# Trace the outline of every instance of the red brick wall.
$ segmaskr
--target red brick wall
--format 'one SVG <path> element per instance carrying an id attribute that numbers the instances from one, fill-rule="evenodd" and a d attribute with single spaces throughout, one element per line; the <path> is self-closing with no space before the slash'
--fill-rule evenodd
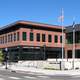
<path id="1" fill-rule="evenodd" d="M 15 41 L 3 44 L 0 44 L 0 48 L 9 47 L 13 46 L 22 45 L 35 46 L 44 46 L 42 45 L 46 44 L 46 46 L 51 47 L 61 47 L 60 38 L 60 36 L 63 34 L 60 32 L 46 31 L 41 30 L 37 30 L 33 29 L 33 30 L 25 28 L 20 28 L 20 29 L 13 32 L 7 33 L 9 34 L 13 33 L 11 34 L 19 32 L 20 34 L 20 39 L 21 40 L 17 41 L 13 42 Z M 27 40 L 25 41 L 22 40 L 22 32 L 27 32 Z M 34 33 L 34 41 L 29 41 L 29 33 L 32 32 Z M 40 39 L 41 39 L 40 42 L 37 42 L 36 39 L 36 33 L 40 33 Z M 42 37 L 41 36 L 43 35 L 41 34 L 46 34 L 46 42 L 42 42 Z M 48 34 L 51 34 L 52 36 L 52 42 L 48 42 Z M 58 35 L 58 43 L 55 43 L 54 40 L 54 35 Z M 6 34 L 0 36 L 0 37 L 5 35 Z"/>

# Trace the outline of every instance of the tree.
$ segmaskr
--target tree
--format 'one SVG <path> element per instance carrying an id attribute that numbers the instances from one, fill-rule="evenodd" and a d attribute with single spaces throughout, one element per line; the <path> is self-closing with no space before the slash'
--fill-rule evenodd
<path id="1" fill-rule="evenodd" d="M 3 57 L 3 53 L 1 49 L 0 50 L 0 64 L 2 62 L 4 58 Z"/>

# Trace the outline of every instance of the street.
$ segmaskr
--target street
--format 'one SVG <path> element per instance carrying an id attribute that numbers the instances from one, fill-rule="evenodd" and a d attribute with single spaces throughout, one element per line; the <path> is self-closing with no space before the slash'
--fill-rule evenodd
<path id="1" fill-rule="evenodd" d="M 73 76 L 75 75 L 71 76 L 72 75 L 61 75 L 63 74 L 59 75 L 58 74 L 56 75 L 45 75 L 41 73 L 29 72 L 22 72 L 16 71 L 18 72 L 12 72 L 8 70 L 0 70 L 0 80 L 80 80 L 80 76 L 78 75 Z"/>

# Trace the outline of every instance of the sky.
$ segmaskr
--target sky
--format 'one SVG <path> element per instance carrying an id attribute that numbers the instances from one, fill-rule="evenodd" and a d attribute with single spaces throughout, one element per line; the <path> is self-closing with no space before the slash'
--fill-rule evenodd
<path id="1" fill-rule="evenodd" d="M 30 21 L 43 23 L 55 25 L 61 25 L 61 23 L 58 19 L 61 14 L 61 10 L 63 7 L 64 13 L 64 18 L 63 25 L 65 26 L 72 25 L 73 21 L 73 18 L 75 18 L 75 23 L 77 23 L 75 24 L 80 23 L 80 0 L 0 0 L 0 27 L 7 25 L 16 21 L 21 20 Z"/>

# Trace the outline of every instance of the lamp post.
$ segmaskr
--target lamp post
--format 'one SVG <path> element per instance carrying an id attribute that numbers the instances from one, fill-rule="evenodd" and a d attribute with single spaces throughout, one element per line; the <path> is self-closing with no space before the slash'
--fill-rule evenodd
<path id="1" fill-rule="evenodd" d="M 7 51 L 8 53 L 8 48 L 5 48 L 6 53 L 5 57 L 6 61 L 5 65 L 5 69 L 9 69 L 7 67 L 7 63 L 8 55 Z"/>

